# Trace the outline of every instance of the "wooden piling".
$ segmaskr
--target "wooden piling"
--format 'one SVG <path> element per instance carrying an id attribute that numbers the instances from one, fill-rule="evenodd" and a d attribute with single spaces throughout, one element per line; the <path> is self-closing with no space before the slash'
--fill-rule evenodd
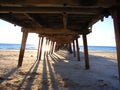
<path id="1" fill-rule="evenodd" d="M 53 41 L 52 49 L 51 53 L 53 54 L 54 50 L 55 41 L 54 43 Z"/>
<path id="2" fill-rule="evenodd" d="M 48 53 L 47 54 L 48 50 L 48 39 L 46 37 L 46 48 L 44 54 L 47 55 Z"/>
<path id="3" fill-rule="evenodd" d="M 39 58 L 40 53 L 40 49 L 41 45 L 40 47 L 41 43 L 41 37 L 39 37 L 38 49 L 37 56 L 37 61 Z"/>
<path id="4" fill-rule="evenodd" d="M 50 54 L 52 54 L 52 53 L 53 41 L 51 41 L 50 48 Z"/>
<path id="5" fill-rule="evenodd" d="M 41 43 L 40 48 L 39 59 L 37 60 L 40 60 L 42 55 L 42 49 L 44 37 L 41 37 Z"/>
<path id="6" fill-rule="evenodd" d="M 111 12 L 112 18 L 113 16 L 114 26 L 115 35 L 116 41 L 116 45 L 117 55 L 118 67 L 119 79 L 120 81 L 120 10 L 118 9 L 114 9 L 116 10 L 112 10 Z"/>
<path id="7" fill-rule="evenodd" d="M 75 58 L 76 56 L 75 45 L 74 39 L 73 41 L 73 52 Z"/>
<path id="8" fill-rule="evenodd" d="M 23 32 L 23 33 L 21 45 L 19 56 L 18 65 L 18 67 L 22 66 L 23 59 L 25 50 L 26 43 L 28 34 L 28 32 L 24 31 Z"/>
<path id="9" fill-rule="evenodd" d="M 70 53 L 74 53 L 72 52 L 71 41 L 68 45 L 68 49 Z"/>
<path id="10" fill-rule="evenodd" d="M 80 61 L 80 55 L 79 48 L 78 37 L 76 40 L 76 44 L 77 56 L 78 61 Z"/>
<path id="11" fill-rule="evenodd" d="M 83 36 L 83 42 L 84 46 L 83 44 L 84 48 L 84 52 L 85 64 L 85 68 L 88 69 L 90 68 L 89 63 L 88 50 L 87 42 L 87 38 L 85 34 L 81 35 Z"/>

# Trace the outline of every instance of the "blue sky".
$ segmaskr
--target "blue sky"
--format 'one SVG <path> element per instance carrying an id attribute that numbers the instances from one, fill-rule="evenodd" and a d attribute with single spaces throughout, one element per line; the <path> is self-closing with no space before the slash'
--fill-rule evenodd
<path id="1" fill-rule="evenodd" d="M 104 21 L 103 22 L 99 21 L 95 24 L 93 25 L 92 34 L 91 32 L 88 36 L 87 34 L 88 44 L 90 46 L 115 46 L 114 30 L 112 18 L 109 15 L 109 18 L 104 18 Z M 2 20 L 0 20 L 0 43 L 19 43 L 20 45 L 22 37 L 21 28 L 17 26 L 14 26 L 14 25 Z M 36 34 L 29 34 L 28 36 L 27 43 L 32 44 L 38 44 L 38 35 Z M 82 38 L 79 39 L 79 44 L 82 45 L 82 40 L 81 40 Z"/>

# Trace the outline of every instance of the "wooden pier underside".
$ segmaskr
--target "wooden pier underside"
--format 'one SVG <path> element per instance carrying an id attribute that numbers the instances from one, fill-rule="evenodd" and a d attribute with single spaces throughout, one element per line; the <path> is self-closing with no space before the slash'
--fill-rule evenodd
<path id="1" fill-rule="evenodd" d="M 89 61 L 87 43 L 87 34 L 91 33 L 92 31 L 92 25 L 98 21 L 103 19 L 104 17 L 108 17 L 110 14 L 113 18 L 115 29 L 116 42 L 117 52 L 118 65 L 119 77 L 120 77 L 120 27 L 120 17 L 120 9 L 119 11 L 120 5 L 120 1 L 118 0 L 0 0 L 0 19 L 2 19 L 11 23 L 22 27 L 23 36 L 22 41 L 19 58 L 18 65 L 19 66 L 21 66 L 23 60 L 25 47 L 28 33 L 36 33 L 40 36 L 40 41 L 38 51 L 37 59 L 41 60 L 41 55 L 44 38 L 46 39 L 46 47 L 49 47 L 49 51 L 45 51 L 46 55 L 54 52 L 55 50 L 59 50 L 60 46 L 63 45 L 67 45 L 69 46 L 72 42 L 74 56 L 77 56 L 78 60 L 80 61 L 79 47 L 78 42 L 78 38 L 83 35 L 83 41 L 85 57 L 85 68 L 89 70 Z"/>

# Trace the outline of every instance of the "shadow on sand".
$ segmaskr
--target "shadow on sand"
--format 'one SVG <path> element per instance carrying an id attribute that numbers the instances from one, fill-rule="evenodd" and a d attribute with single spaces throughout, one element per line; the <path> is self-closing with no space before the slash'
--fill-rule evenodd
<path id="1" fill-rule="evenodd" d="M 72 54 L 62 52 L 61 54 L 59 53 L 54 53 L 49 55 L 45 55 L 44 58 L 44 60 L 36 60 L 33 64 L 29 69 L 27 73 L 26 72 L 23 78 L 19 83 L 20 84 L 16 87 L 17 89 L 18 90 L 34 90 L 32 89 L 39 90 L 102 90 L 120 90 L 120 84 L 118 79 L 117 64 L 116 62 L 110 60 L 110 58 L 109 58 L 98 56 L 89 55 L 90 59 L 90 70 L 85 70 L 84 61 L 84 57 L 83 53 L 80 53 L 81 59 L 81 60 L 79 63 L 77 60 Z M 13 68 L 12 70 L 5 75 L 6 79 L 14 73 L 17 69 L 18 68 Z M 0 83 L 1 83 L 5 80 L 1 80 Z M 39 70 L 39 74 L 38 72 Z"/>

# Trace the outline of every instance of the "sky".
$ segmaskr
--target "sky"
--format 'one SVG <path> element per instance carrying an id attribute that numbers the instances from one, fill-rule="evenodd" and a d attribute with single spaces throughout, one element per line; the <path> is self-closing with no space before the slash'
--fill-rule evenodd
<path id="1" fill-rule="evenodd" d="M 88 34 L 87 37 L 88 45 L 91 46 L 114 46 L 116 45 L 115 42 L 114 30 L 113 21 L 110 15 L 108 18 L 104 18 L 104 21 L 103 22 L 99 21 L 95 24 L 93 25 L 92 29 L 92 33 Z M 20 44 L 21 42 L 22 36 L 21 27 L 17 26 L 14 26 L 14 24 L 9 23 L 0 19 L 0 43 L 11 43 Z M 34 34 L 32 33 L 31 35 L 31 33 L 28 35 L 27 44 L 35 44 L 37 45 L 39 40 L 38 38 L 38 34 Z M 80 36 L 79 43 L 79 45 L 83 45 L 82 36 Z"/>

